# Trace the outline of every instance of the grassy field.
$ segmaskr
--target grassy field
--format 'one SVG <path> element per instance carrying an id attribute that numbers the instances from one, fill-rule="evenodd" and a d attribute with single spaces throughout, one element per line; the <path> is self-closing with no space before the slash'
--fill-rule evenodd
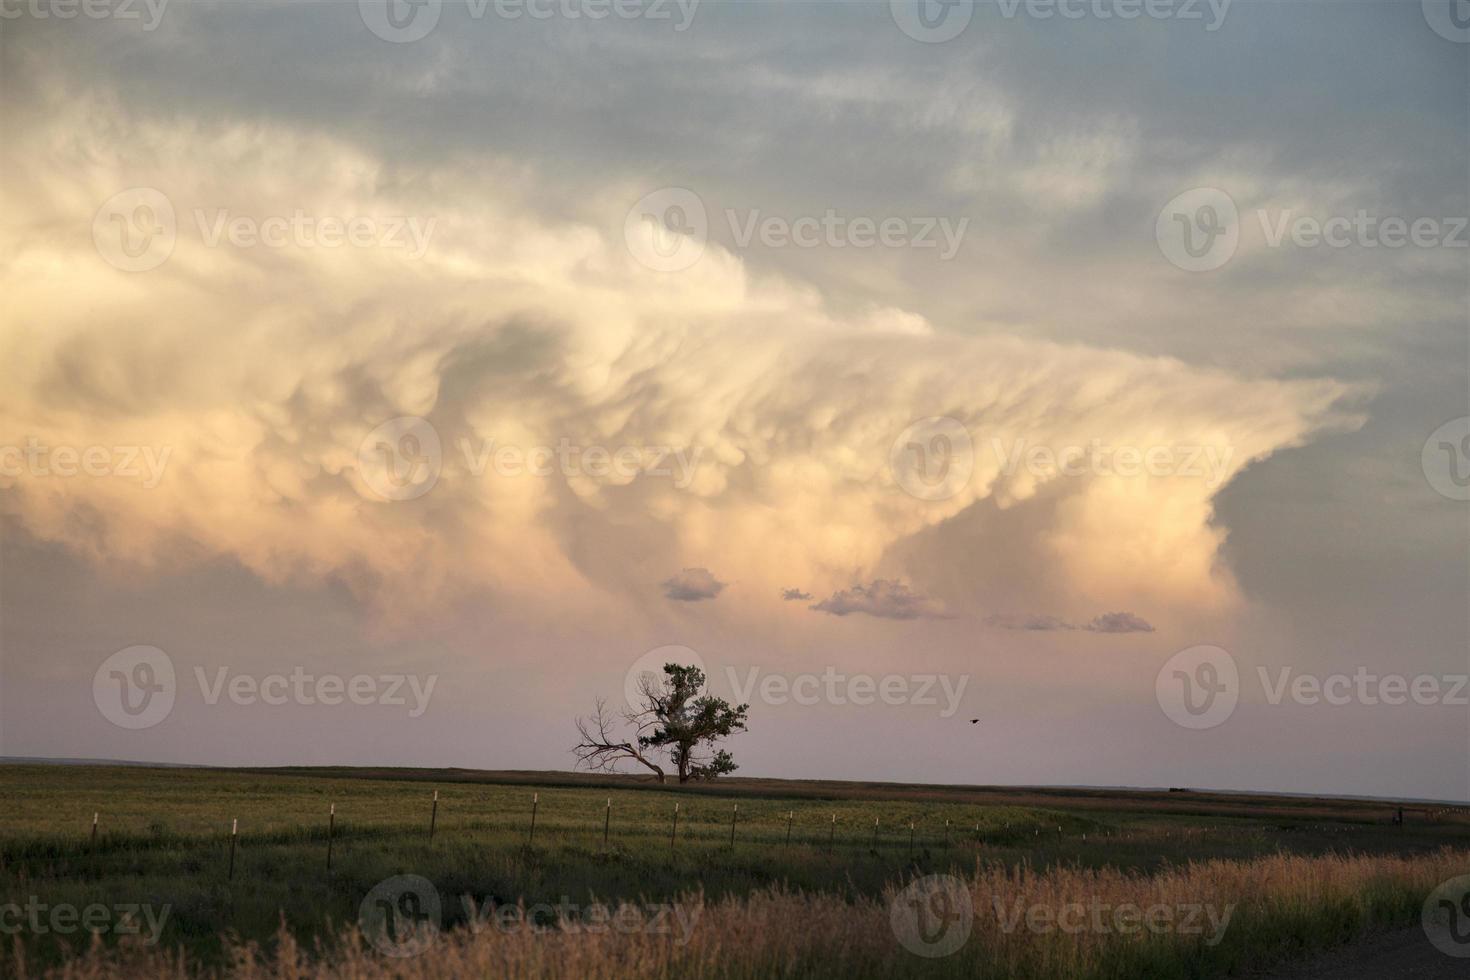
<path id="1" fill-rule="evenodd" d="M 656 976 L 857 975 L 1214 976 L 1346 941 L 1364 930 L 1412 924 L 1430 888 L 1470 869 L 1470 823 L 1462 813 L 1418 814 L 1396 828 L 1384 803 L 1205 794 L 993 789 L 739 780 L 698 787 L 662 787 L 631 779 L 544 774 L 371 770 L 226 770 L 0 765 L 5 811 L 0 830 L 0 887 L 5 905 L 84 910 L 96 906 L 103 947 L 83 957 L 95 931 L 41 916 L 17 929 L 0 971 L 16 976 L 65 965 L 77 977 L 126 969 L 148 976 L 180 954 L 193 969 L 230 967 L 240 975 L 292 975 L 298 948 L 336 972 L 399 975 L 486 974 L 489 964 L 511 975 L 641 975 Z M 354 925 L 378 884 L 404 874 L 432 882 L 445 932 L 423 956 L 397 959 L 361 942 Z M 935 874 L 963 882 L 978 935 L 952 955 L 934 959 L 908 952 L 889 918 L 903 888 Z M 1197 934 L 1178 927 L 1130 939 L 1113 930 L 1043 931 L 997 911 L 1101 902 L 1200 908 L 1200 922 L 1231 916 L 1227 927 Z M 566 928 L 578 915 L 621 904 L 665 926 L 597 934 Z M 488 910 L 519 906 L 538 931 L 486 928 Z M 157 943 L 144 945 L 116 925 L 126 916 Z M 328 869 L 328 811 L 336 810 Z M 231 822 L 239 821 L 231 878 Z"/>

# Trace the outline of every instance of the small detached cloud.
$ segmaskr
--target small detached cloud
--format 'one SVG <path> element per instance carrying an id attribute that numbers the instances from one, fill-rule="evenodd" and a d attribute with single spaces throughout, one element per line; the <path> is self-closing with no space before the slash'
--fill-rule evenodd
<path id="1" fill-rule="evenodd" d="M 811 606 L 811 610 L 842 616 L 854 613 L 861 613 L 880 618 L 903 620 L 923 618 L 948 618 L 943 606 L 934 600 L 913 592 L 903 582 L 879 579 L 866 586 L 860 584 L 835 593 L 831 597 Z"/>
<path id="2" fill-rule="evenodd" d="M 782 590 L 781 597 L 784 601 L 808 601 L 812 599 L 813 595 L 798 588 L 787 588 Z"/>
<path id="3" fill-rule="evenodd" d="M 986 625 L 1003 629 L 1029 631 L 1051 631 L 1076 629 L 1076 627 L 1054 616 L 1040 615 L 992 614 L 985 619 Z"/>
<path id="4" fill-rule="evenodd" d="M 1074 624 L 1050 615 L 1025 615 L 995 614 L 987 617 L 984 622 L 990 626 L 1003 629 L 1029 631 L 1081 631 L 1116 634 L 1140 632 L 1153 632 L 1155 628 L 1145 620 L 1131 612 L 1113 612 L 1100 615 L 1085 624 Z"/>
<path id="5" fill-rule="evenodd" d="M 1083 628 L 1092 632 L 1113 633 L 1153 632 L 1154 628 L 1151 624 L 1136 615 L 1129 612 L 1114 612 L 1099 615 Z"/>
<path id="6" fill-rule="evenodd" d="M 680 573 L 661 583 L 667 598 L 676 601 L 699 601 L 717 597 L 727 584 L 716 579 L 708 569 L 700 567 L 683 569 Z"/>

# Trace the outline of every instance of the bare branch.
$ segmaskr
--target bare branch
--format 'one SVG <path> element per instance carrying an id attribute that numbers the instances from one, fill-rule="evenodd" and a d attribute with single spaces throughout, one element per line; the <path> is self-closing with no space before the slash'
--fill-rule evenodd
<path id="1" fill-rule="evenodd" d="M 573 749 L 579 765 L 593 771 L 617 772 L 619 763 L 625 760 L 632 760 L 650 769 L 661 783 L 665 781 L 665 771 L 642 751 L 637 742 L 618 739 L 613 732 L 615 721 L 607 711 L 605 699 L 597 699 L 594 715 L 588 718 L 578 718 L 576 724 L 581 741 Z M 640 733 L 648 722 L 639 723 L 636 715 L 624 715 Z"/>

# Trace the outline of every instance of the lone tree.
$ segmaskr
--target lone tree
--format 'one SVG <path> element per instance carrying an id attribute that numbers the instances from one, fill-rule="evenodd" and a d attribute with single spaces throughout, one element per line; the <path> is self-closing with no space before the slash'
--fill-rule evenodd
<path id="1" fill-rule="evenodd" d="M 593 716 L 576 720 L 581 741 L 573 750 L 581 767 L 612 773 L 623 760 L 631 760 L 651 770 L 661 784 L 668 776 L 659 759 L 666 752 L 681 783 L 714 778 L 738 768 L 728 751 L 713 748 L 715 741 L 746 729 L 747 703 L 733 708 L 724 699 L 700 694 L 706 679 L 699 667 L 665 664 L 661 681 L 651 676 L 640 677 L 638 704 L 617 717 L 608 711 L 605 699 L 598 699 Z M 615 734 L 621 723 L 627 727 L 626 738 Z"/>

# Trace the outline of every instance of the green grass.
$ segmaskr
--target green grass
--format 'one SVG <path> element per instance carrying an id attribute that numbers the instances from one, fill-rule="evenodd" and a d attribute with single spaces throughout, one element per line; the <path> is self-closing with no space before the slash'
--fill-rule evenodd
<path id="1" fill-rule="evenodd" d="M 268 942 L 283 921 L 306 945 L 355 921 L 362 897 L 379 881 L 395 874 L 422 874 L 438 887 L 449 927 L 465 920 L 463 897 L 500 902 L 668 901 L 695 888 L 712 898 L 746 895 L 774 885 L 857 900 L 880 896 L 884 886 L 915 872 L 974 872 L 977 862 L 1152 871 L 1203 858 L 1243 859 L 1278 853 L 1413 853 L 1470 841 L 1463 823 L 1404 830 L 1354 819 L 1298 821 L 1240 816 L 1236 806 L 1221 814 L 1177 814 L 1146 807 L 1131 812 L 1123 794 L 1116 810 L 999 804 L 989 799 L 866 790 L 824 800 L 810 784 L 794 784 L 784 797 L 771 789 L 727 795 L 619 782 L 614 787 L 384 778 L 212 770 L 0 765 L 0 790 L 7 802 L 0 830 L 0 895 L 5 903 L 140 904 L 170 909 L 161 942 L 209 962 L 219 958 L 223 933 Z M 57 962 L 90 936 L 23 935 L 32 962 Z M 233 880 L 228 876 L 231 820 L 239 820 Z M 336 806 L 331 871 L 327 867 L 327 814 Z M 538 795 L 534 844 L 529 841 L 533 793 Z M 429 829 L 435 788 L 440 796 L 431 843 Z M 731 810 L 739 805 L 735 844 L 730 843 Z M 89 839 L 93 811 L 100 813 L 98 840 Z M 677 838 L 669 841 L 675 803 L 679 808 Z M 602 836 L 611 798 L 608 846 Z"/>

